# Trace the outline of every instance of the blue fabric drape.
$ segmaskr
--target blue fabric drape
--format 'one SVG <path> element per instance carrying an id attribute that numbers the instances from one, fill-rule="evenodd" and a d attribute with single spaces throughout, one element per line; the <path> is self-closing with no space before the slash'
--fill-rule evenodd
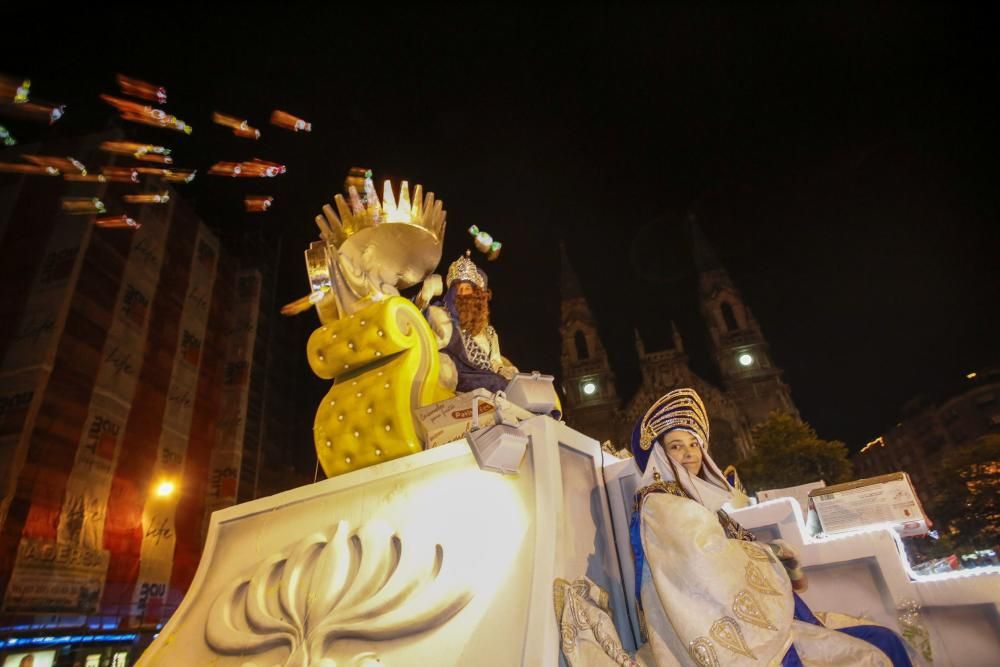
<path id="1" fill-rule="evenodd" d="M 888 656 L 894 667 L 913 667 L 903 640 L 896 633 L 885 627 L 874 625 L 857 625 L 838 629 L 837 631 L 864 641 L 876 647 Z M 794 614 L 794 619 L 816 625 L 823 625 L 800 596 L 793 593 L 795 605 Z"/>

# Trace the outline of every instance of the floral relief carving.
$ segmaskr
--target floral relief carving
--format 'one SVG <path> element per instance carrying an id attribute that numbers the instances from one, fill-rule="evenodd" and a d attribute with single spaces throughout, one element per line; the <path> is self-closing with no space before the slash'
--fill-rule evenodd
<path id="1" fill-rule="evenodd" d="M 251 656 L 285 645 L 290 651 L 283 667 L 335 667 L 334 648 L 337 640 L 351 638 L 375 641 L 398 638 L 431 629 L 445 623 L 467 605 L 473 594 L 449 572 L 441 545 L 424 542 L 417 536 L 403 537 L 384 522 L 374 520 L 353 531 L 345 520 L 338 523 L 330 535 L 319 531 L 299 541 L 288 553 L 273 555 L 261 561 L 252 575 L 235 578 L 218 596 L 210 608 L 205 631 L 206 643 L 219 654 Z M 376 654 L 365 652 L 341 664 L 378 664 Z"/>

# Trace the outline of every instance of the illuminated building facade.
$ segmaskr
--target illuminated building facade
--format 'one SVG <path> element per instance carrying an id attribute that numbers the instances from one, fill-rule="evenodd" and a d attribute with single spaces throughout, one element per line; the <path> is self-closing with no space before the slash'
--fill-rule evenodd
<path id="1" fill-rule="evenodd" d="M 1000 434 L 1000 367 L 968 374 L 957 389 L 947 394 L 947 398 L 934 403 L 918 400 L 911 401 L 903 410 L 903 420 L 894 427 L 869 443 L 851 458 L 858 476 L 866 477 L 903 470 L 909 474 L 918 492 L 925 497 L 932 491 L 941 459 L 948 451 L 971 443 L 989 433 Z"/>
<path id="2" fill-rule="evenodd" d="M 37 634 L 91 637 L 94 631 L 155 629 L 176 607 L 194 576 L 210 512 L 258 495 L 267 447 L 262 445 L 269 328 L 274 266 L 261 264 L 240 245 L 220 238 L 167 183 L 68 183 L 59 178 L 4 176 L 0 181 L 0 457 L 0 640 L 7 655 Z M 121 194 L 138 190 L 170 193 L 166 203 L 127 207 L 127 213 L 141 224 L 138 229 L 101 229 L 92 224 L 93 217 L 62 214 L 59 202 L 66 195 L 102 198 L 112 213 L 122 213 Z M 97 162 L 96 146 L 115 132 L 41 149 Z M 130 633 L 105 641 L 128 645 Z M 72 645 L 99 646 L 91 640 L 73 640 Z"/>
<path id="3" fill-rule="evenodd" d="M 633 425 L 658 397 L 677 387 L 694 387 L 702 397 L 711 416 L 712 457 L 722 466 L 734 463 L 752 449 L 750 430 L 774 409 L 799 416 L 788 387 L 773 361 L 762 330 L 694 220 L 688 221 L 694 264 L 697 269 L 700 313 L 710 337 L 710 351 L 722 382 L 719 387 L 692 371 L 680 331 L 673 322 L 663 322 L 671 331 L 671 344 L 664 349 L 648 350 L 639 331 L 635 331 L 635 346 L 641 372 L 641 384 L 635 393 L 624 402 L 617 391 L 614 374 L 599 335 L 597 323 L 590 310 L 565 250 L 561 254 L 562 322 L 562 374 L 567 424 L 602 441 L 611 440 L 615 449 L 627 448 Z"/>

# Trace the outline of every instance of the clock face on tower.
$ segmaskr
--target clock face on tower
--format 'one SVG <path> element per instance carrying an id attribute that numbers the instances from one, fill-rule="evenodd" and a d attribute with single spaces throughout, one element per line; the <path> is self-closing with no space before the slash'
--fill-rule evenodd
<path id="1" fill-rule="evenodd" d="M 746 367 L 750 367 L 754 362 L 754 358 L 751 354 L 744 352 L 738 356 L 738 362 L 741 366 Z"/>
<path id="2" fill-rule="evenodd" d="M 591 380 L 587 380 L 581 384 L 581 389 L 582 393 L 586 396 L 592 396 L 597 393 L 598 387 L 595 381 Z"/>

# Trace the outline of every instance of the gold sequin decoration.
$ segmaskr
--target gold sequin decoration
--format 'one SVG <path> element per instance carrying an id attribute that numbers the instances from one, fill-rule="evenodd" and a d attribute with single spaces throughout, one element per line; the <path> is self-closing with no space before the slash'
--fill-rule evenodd
<path id="1" fill-rule="evenodd" d="M 735 597 L 732 608 L 735 615 L 741 620 L 756 626 L 773 631 L 777 631 L 777 627 L 772 624 L 766 616 L 763 610 L 757 601 L 749 591 L 742 590 Z"/>
<path id="2" fill-rule="evenodd" d="M 703 636 L 697 638 L 689 643 L 689 653 L 694 662 L 701 667 L 719 667 L 720 664 L 714 648 L 709 638 Z"/>
<path id="3" fill-rule="evenodd" d="M 680 485 L 674 481 L 669 481 L 665 482 L 660 480 L 657 473 L 654 473 L 654 482 L 640 489 L 636 492 L 633 507 L 633 512 L 638 511 L 641 507 L 643 502 L 647 496 L 653 493 L 665 493 L 686 498 L 689 497 Z"/>
<path id="4" fill-rule="evenodd" d="M 746 642 L 741 629 L 735 619 L 729 616 L 725 616 L 715 621 L 712 626 L 709 633 L 712 639 L 725 648 L 735 653 L 746 656 L 754 660 L 758 660 L 748 646 Z"/>
<path id="5" fill-rule="evenodd" d="M 745 578 L 748 585 L 753 589 L 758 592 L 770 595 L 781 595 L 781 593 L 773 587 L 765 574 L 752 562 L 747 562 L 745 570 Z"/>
<path id="6" fill-rule="evenodd" d="M 739 544 L 749 558 L 760 561 L 771 561 L 770 553 L 770 547 L 759 547 L 749 542 L 741 541 Z"/>

